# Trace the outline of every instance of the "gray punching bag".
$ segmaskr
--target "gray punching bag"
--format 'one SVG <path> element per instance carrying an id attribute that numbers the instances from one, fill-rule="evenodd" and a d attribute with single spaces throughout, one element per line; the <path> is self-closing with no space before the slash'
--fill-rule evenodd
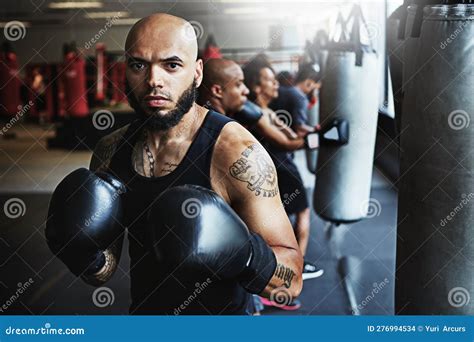
<path id="1" fill-rule="evenodd" d="M 474 126 L 473 120 L 474 98 L 474 74 L 472 64 L 474 60 L 474 5 L 431 5 L 424 7 L 424 14 L 412 66 L 412 83 L 405 93 L 405 99 L 411 107 L 403 107 L 401 143 L 401 165 L 399 191 L 396 290 L 396 313 L 401 314 L 435 314 L 474 315 Z"/>
<path id="2" fill-rule="evenodd" d="M 321 145 L 318 156 L 315 191 L 313 203 L 316 213 L 325 220 L 337 223 L 345 223 L 354 222 L 366 217 L 369 204 L 379 101 L 379 95 L 377 91 L 379 83 L 379 68 L 377 62 L 377 55 L 373 49 L 361 44 L 359 34 L 362 15 L 359 7 L 355 6 L 359 12 L 358 18 L 354 13 L 354 9 L 351 15 L 355 15 L 350 43 L 342 41 L 330 44 L 326 68 L 320 95 L 320 120 L 322 126 L 335 119 L 343 119 L 349 121 L 349 139 L 348 144 L 342 146 L 328 145 Z"/>

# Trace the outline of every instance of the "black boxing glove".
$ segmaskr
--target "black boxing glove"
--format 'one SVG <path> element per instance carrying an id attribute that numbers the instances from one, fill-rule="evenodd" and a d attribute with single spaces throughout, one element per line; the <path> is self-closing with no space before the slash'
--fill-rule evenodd
<path id="1" fill-rule="evenodd" d="M 336 119 L 331 122 L 323 126 L 317 125 L 314 132 L 310 132 L 304 136 L 304 140 L 305 148 L 311 150 L 319 148 L 320 145 L 334 145 L 339 146 L 347 144 L 349 140 L 349 124 L 347 120 L 340 120 Z"/>
<path id="2" fill-rule="evenodd" d="M 80 168 L 71 173 L 62 180 L 55 190 L 51 198 L 45 232 L 48 245 L 53 253 L 61 259 L 76 276 L 95 274 L 105 265 L 104 251 L 122 234 L 124 230 L 120 223 L 122 218 L 122 211 L 121 194 L 125 192 L 125 187 L 120 181 L 108 174 L 101 172 L 96 173 L 84 168 Z"/>
<path id="3" fill-rule="evenodd" d="M 261 293 L 272 277 L 276 268 L 276 258 L 272 250 L 258 234 L 250 233 L 246 225 L 224 200 L 211 190 L 195 185 L 186 185 L 167 189 L 154 203 L 148 213 L 148 220 L 150 225 L 151 239 L 158 262 L 181 282 L 193 284 L 205 274 L 214 274 L 223 279 L 234 279 L 242 285 L 250 293 Z"/>
<path id="4" fill-rule="evenodd" d="M 251 127 L 255 125 L 259 121 L 263 114 L 261 108 L 257 105 L 250 101 L 247 101 L 244 105 L 241 111 L 234 114 L 233 118 L 242 125 L 247 127 Z"/>

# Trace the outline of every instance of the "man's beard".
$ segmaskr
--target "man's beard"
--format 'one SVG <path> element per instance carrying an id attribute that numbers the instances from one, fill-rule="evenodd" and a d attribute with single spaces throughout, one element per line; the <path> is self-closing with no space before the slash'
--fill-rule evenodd
<path id="1" fill-rule="evenodd" d="M 147 113 L 140 104 L 133 94 L 127 80 L 126 85 L 126 91 L 129 104 L 135 111 L 139 118 L 143 123 L 144 126 L 154 131 L 162 131 L 167 130 L 177 125 L 183 117 L 190 109 L 196 100 L 197 97 L 196 80 L 193 80 L 192 84 L 183 92 L 176 103 L 176 108 L 163 115 L 160 113 L 161 109 L 155 109 Z"/>

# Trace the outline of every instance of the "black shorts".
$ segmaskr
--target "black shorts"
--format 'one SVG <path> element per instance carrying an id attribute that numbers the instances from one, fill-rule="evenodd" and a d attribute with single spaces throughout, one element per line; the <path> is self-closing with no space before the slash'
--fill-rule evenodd
<path id="1" fill-rule="evenodd" d="M 295 214 L 304 210 L 309 207 L 306 192 L 301 176 L 296 166 L 292 160 L 288 160 L 283 163 L 276 164 L 276 167 L 281 200 L 288 215 Z"/>

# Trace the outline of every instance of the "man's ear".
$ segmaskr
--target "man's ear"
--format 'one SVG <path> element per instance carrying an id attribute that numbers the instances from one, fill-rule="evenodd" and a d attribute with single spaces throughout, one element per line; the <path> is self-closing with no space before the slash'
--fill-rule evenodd
<path id="1" fill-rule="evenodd" d="M 195 67 L 195 71 L 194 78 L 196 82 L 196 86 L 197 88 L 201 85 L 203 77 L 203 63 L 202 59 L 198 59 L 196 62 Z"/>
<path id="2" fill-rule="evenodd" d="M 222 99 L 222 94 L 223 90 L 221 86 L 217 84 L 213 84 L 215 85 L 212 85 L 210 91 L 213 97 L 220 99 Z"/>

